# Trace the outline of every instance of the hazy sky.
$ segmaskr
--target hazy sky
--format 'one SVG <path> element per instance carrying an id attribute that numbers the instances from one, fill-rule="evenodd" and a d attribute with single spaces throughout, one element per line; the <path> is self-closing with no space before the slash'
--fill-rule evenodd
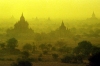
<path id="1" fill-rule="evenodd" d="M 54 18 L 62 18 L 66 19 L 64 18 L 69 19 L 80 19 L 85 18 L 83 19 L 87 18 L 91 17 L 91 16 L 93 12 L 93 10 L 98 18 L 100 17 L 100 0 L 0 0 L 0 17 L 4 18 L 8 17 L 6 18 L 10 17 L 9 18 L 13 15 L 15 18 L 19 18 L 22 12 L 23 12 L 25 17 L 28 18 L 36 18 L 34 17 L 43 18 L 49 18 L 47 17 Z"/>

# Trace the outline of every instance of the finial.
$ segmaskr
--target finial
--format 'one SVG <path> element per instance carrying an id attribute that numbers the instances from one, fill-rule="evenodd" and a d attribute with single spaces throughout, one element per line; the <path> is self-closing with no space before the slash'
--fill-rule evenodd
<path id="1" fill-rule="evenodd" d="M 23 11 L 22 14 L 20 18 L 21 21 L 25 21 L 25 19 L 23 15 Z"/>
<path id="2" fill-rule="evenodd" d="M 62 21 L 62 25 L 64 25 L 63 20 Z"/>
<path id="3" fill-rule="evenodd" d="M 23 13 L 22 11 L 22 15 L 23 17 Z"/>
<path id="4" fill-rule="evenodd" d="M 94 19 L 95 15 L 94 10 L 92 16 Z"/>

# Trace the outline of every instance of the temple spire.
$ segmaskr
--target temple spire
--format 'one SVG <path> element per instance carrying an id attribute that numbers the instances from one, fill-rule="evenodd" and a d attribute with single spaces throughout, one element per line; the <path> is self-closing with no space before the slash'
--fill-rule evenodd
<path id="1" fill-rule="evenodd" d="M 23 14 L 22 12 L 22 16 L 23 18 Z"/>
<path id="2" fill-rule="evenodd" d="M 64 26 L 63 19 L 62 22 L 61 26 Z"/>
<path id="3" fill-rule="evenodd" d="M 63 21 L 62 22 L 62 23 L 59 29 L 62 30 L 66 30 L 66 28 Z"/>
<path id="4" fill-rule="evenodd" d="M 23 15 L 23 12 L 20 18 L 20 21 L 25 21 L 25 19 Z"/>
<path id="5" fill-rule="evenodd" d="M 96 18 L 95 15 L 95 14 L 93 10 L 92 18 Z"/>

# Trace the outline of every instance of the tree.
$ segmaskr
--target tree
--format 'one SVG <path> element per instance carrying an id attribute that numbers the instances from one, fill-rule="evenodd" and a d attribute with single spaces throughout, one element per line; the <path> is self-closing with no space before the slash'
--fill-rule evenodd
<path id="1" fill-rule="evenodd" d="M 98 53 L 97 53 L 89 58 L 88 61 L 89 59 L 89 64 L 86 66 L 100 66 L 100 52 Z"/>
<path id="2" fill-rule="evenodd" d="M 91 52 L 92 46 L 91 42 L 87 41 L 81 41 L 83 42 L 79 42 L 77 47 L 74 48 L 74 52 L 77 54 L 81 54 L 86 56 L 90 54 Z"/>
<path id="3" fill-rule="evenodd" d="M 59 48 L 58 51 L 62 53 L 71 53 L 71 47 L 63 46 Z"/>
<path id="4" fill-rule="evenodd" d="M 93 46 L 91 50 L 91 54 L 93 55 L 100 52 L 100 47 Z"/>
<path id="5" fill-rule="evenodd" d="M 38 46 L 40 47 L 39 48 L 42 50 L 48 50 L 49 49 L 46 44 L 42 44 Z"/>
<path id="6" fill-rule="evenodd" d="M 56 61 L 58 57 L 58 54 L 52 54 L 52 56 Z"/>
<path id="7" fill-rule="evenodd" d="M 19 60 L 21 61 L 14 62 L 10 65 L 12 66 L 32 66 L 32 63 L 29 61 L 23 60 Z"/>
<path id="8" fill-rule="evenodd" d="M 52 46 L 53 45 L 49 44 L 47 46 L 50 51 L 52 47 Z"/>
<path id="9" fill-rule="evenodd" d="M 6 48 L 5 47 L 5 43 L 0 43 L 1 50 L 2 49 Z"/>
<path id="10" fill-rule="evenodd" d="M 66 63 L 70 63 L 72 59 L 72 57 L 67 55 L 65 56 L 62 58 L 61 57 L 61 62 Z"/>
<path id="11" fill-rule="evenodd" d="M 35 44 L 34 43 L 33 41 L 32 48 L 32 52 L 35 52 L 37 48 Z"/>
<path id="12" fill-rule="evenodd" d="M 56 51 L 56 47 L 53 46 L 51 49 L 52 51 Z"/>
<path id="13" fill-rule="evenodd" d="M 36 51 L 37 48 L 34 44 L 32 47 L 32 52 Z"/>
<path id="14" fill-rule="evenodd" d="M 66 42 L 64 41 L 60 41 L 62 40 L 58 41 L 57 40 L 56 45 L 57 47 L 61 47 L 66 45 Z"/>
<path id="15" fill-rule="evenodd" d="M 28 59 L 30 55 L 28 51 L 23 51 L 22 54 L 22 59 Z"/>
<path id="16" fill-rule="evenodd" d="M 24 51 L 32 51 L 32 45 L 27 43 L 27 44 L 24 45 L 23 48 Z"/>
<path id="17" fill-rule="evenodd" d="M 12 49 L 12 50 L 16 48 L 15 47 L 19 46 L 17 45 L 18 43 L 17 39 L 13 38 L 12 38 L 8 40 L 7 43 L 7 48 Z"/>

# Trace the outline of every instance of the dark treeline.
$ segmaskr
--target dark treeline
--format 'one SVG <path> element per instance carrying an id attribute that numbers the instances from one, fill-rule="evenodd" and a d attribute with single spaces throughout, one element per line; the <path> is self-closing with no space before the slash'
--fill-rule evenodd
<path id="1" fill-rule="evenodd" d="M 30 44 L 30 43 L 23 44 L 25 45 L 21 48 L 23 49 L 18 49 L 18 40 L 14 38 L 10 38 L 12 39 L 8 39 L 5 43 L 0 43 L 0 59 L 1 61 L 4 60 L 2 61 L 6 60 L 13 61 L 17 60 L 18 62 L 21 61 L 26 60 L 25 63 L 26 61 L 29 62 L 27 61 L 32 62 L 37 62 L 56 61 L 66 63 L 87 63 L 88 58 L 95 54 L 100 52 L 100 47 L 94 46 L 91 42 L 87 41 L 82 41 L 78 43 L 78 46 L 74 47 L 75 48 L 69 47 L 65 44 L 67 43 L 63 41 L 57 41 L 55 45 L 49 44 L 44 44 L 46 43 L 38 45 L 37 45 L 34 43 Z M 4 58 L 7 56 L 9 57 L 9 56 L 13 55 L 17 58 L 15 58 L 11 57 L 12 58 Z"/>

